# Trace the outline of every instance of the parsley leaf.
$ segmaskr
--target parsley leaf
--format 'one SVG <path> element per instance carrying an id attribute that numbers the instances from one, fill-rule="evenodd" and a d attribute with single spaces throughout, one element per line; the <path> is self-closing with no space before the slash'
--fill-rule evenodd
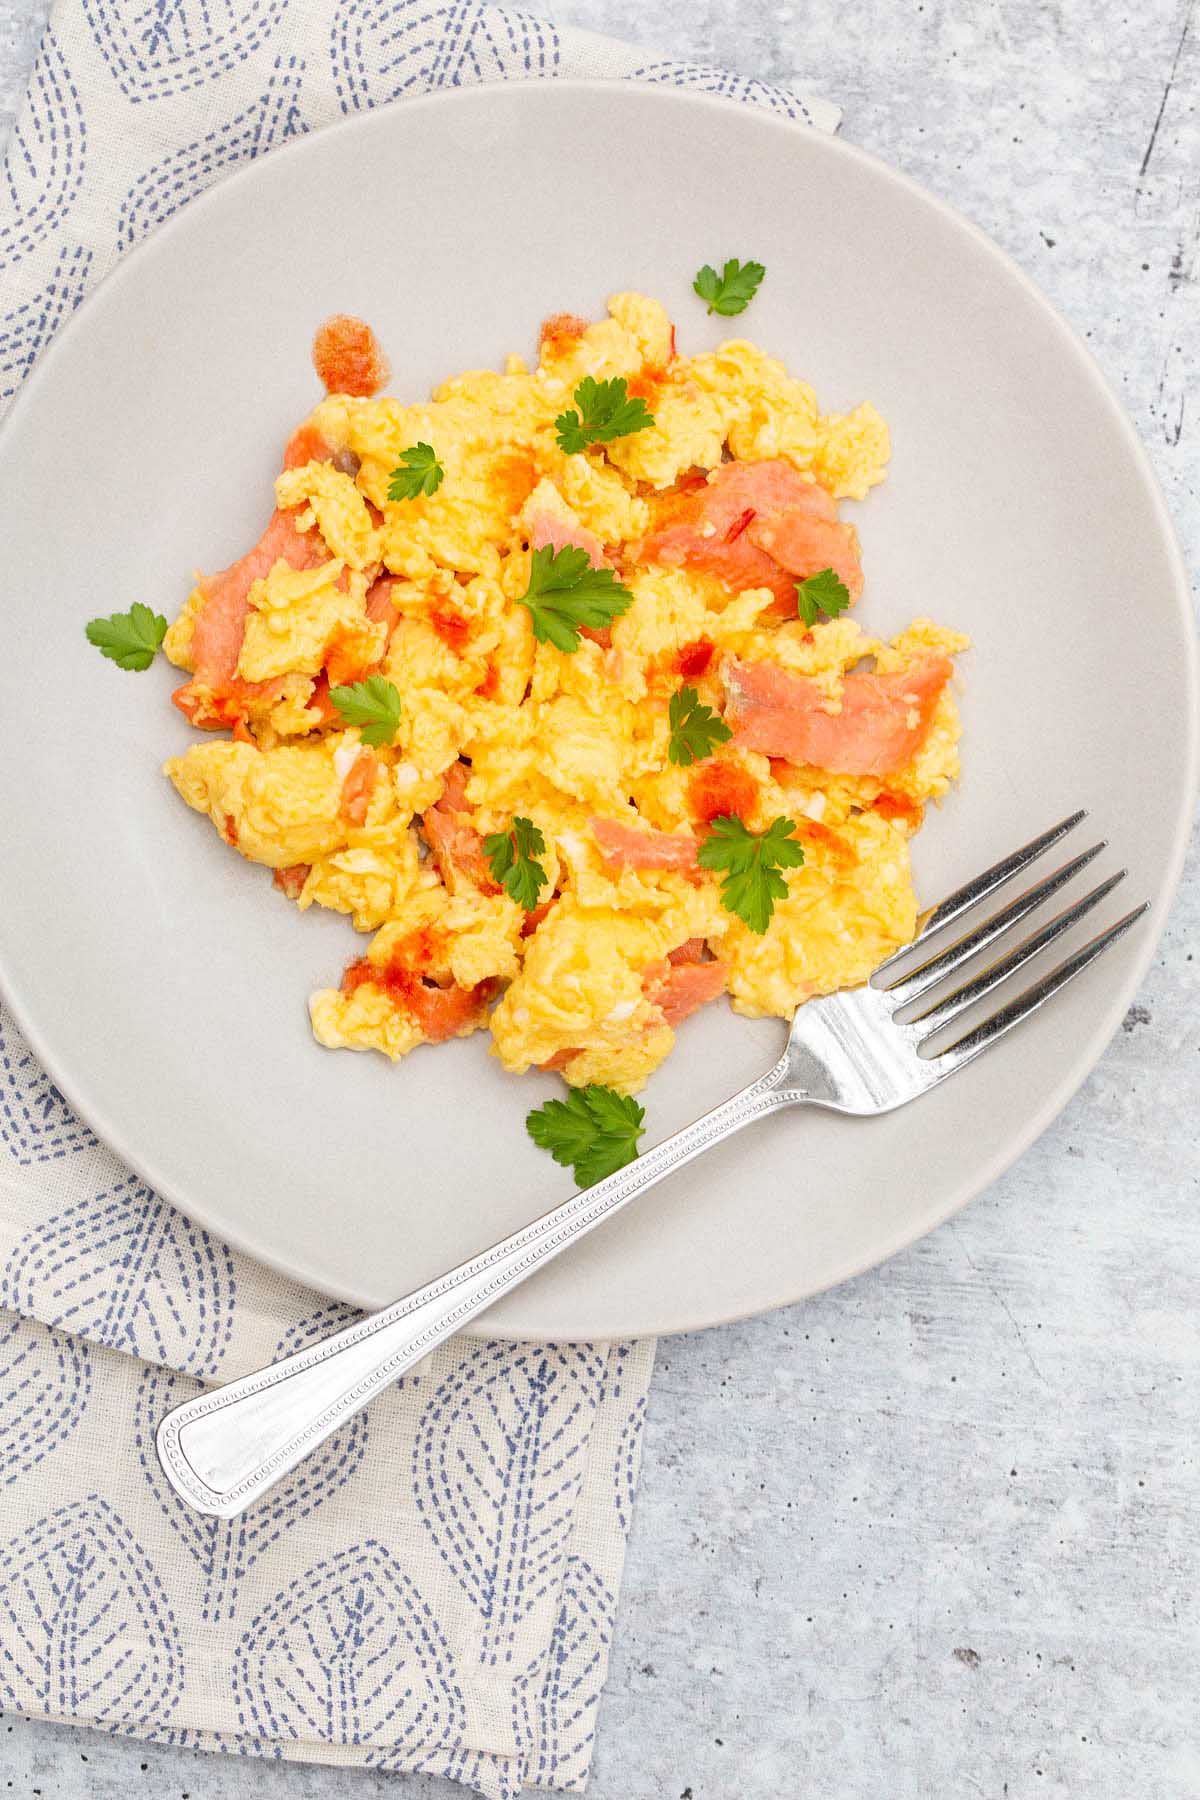
<path id="1" fill-rule="evenodd" d="M 361 726 L 361 741 L 366 745 L 378 747 L 392 742 L 399 724 L 401 709 L 400 693 L 392 682 L 379 675 L 371 675 L 364 680 L 348 685 L 335 685 L 329 689 L 330 700 L 346 724 Z"/>
<path id="2" fill-rule="evenodd" d="M 613 569 L 593 567 L 586 550 L 568 545 L 556 551 L 550 544 L 533 551 L 528 590 L 519 600 L 531 613 L 535 638 L 540 642 L 549 642 L 564 653 L 573 654 L 579 647 L 579 628 L 602 629 L 631 606 L 633 594 L 615 579 Z"/>
<path id="3" fill-rule="evenodd" d="M 580 453 L 590 444 L 606 442 L 638 432 L 655 423 L 642 397 L 628 398 L 626 378 L 618 377 L 598 382 L 588 375 L 578 385 L 573 395 L 578 411 L 568 411 L 556 417 L 557 443 L 566 454 Z"/>
<path id="4" fill-rule="evenodd" d="M 387 497 L 391 501 L 413 499 L 423 495 L 430 496 L 436 492 L 444 478 L 445 471 L 432 446 L 424 442 L 418 442 L 401 453 L 399 466 L 390 473 Z"/>
<path id="5" fill-rule="evenodd" d="M 707 304 L 708 314 L 716 313 L 722 316 L 732 316 L 743 312 L 755 294 L 765 275 L 765 266 L 755 262 L 741 263 L 735 258 L 726 261 L 720 276 L 711 265 L 704 265 L 698 273 L 693 284 L 694 290 Z"/>
<path id="6" fill-rule="evenodd" d="M 514 816 L 509 829 L 489 835 L 483 841 L 483 850 L 489 861 L 494 879 L 500 883 L 509 896 L 528 912 L 536 910 L 540 889 L 547 884 L 549 879 L 542 864 L 533 859 L 545 852 L 546 844 L 542 831 L 526 817 Z"/>
<path id="7" fill-rule="evenodd" d="M 797 610 L 800 617 L 807 626 L 811 627 L 816 623 L 819 613 L 832 618 L 845 611 L 850 603 L 849 590 L 832 569 L 828 567 L 796 583 Z"/>
<path id="8" fill-rule="evenodd" d="M 803 865 L 804 850 L 794 836 L 795 824 L 786 817 L 777 817 L 763 834 L 756 834 L 748 829 L 737 815 L 729 814 L 713 819 L 709 836 L 699 845 L 698 864 L 708 870 L 725 871 L 720 893 L 724 907 L 742 919 L 752 932 L 762 935 L 770 923 L 776 901 L 787 897 L 787 884 L 779 869 Z"/>
<path id="9" fill-rule="evenodd" d="M 728 741 L 732 735 L 730 727 L 710 708 L 699 701 L 698 690 L 685 685 L 672 696 L 669 706 L 669 721 L 671 733 L 668 751 L 669 760 L 678 766 L 687 767 L 710 756 L 718 744 Z"/>
<path id="10" fill-rule="evenodd" d="M 528 1115 L 526 1123 L 530 1136 L 562 1166 L 572 1166 L 579 1187 L 587 1188 L 636 1159 L 644 1120 L 644 1109 L 631 1098 L 602 1085 L 572 1089 L 566 1100 L 552 1100 Z"/>
<path id="11" fill-rule="evenodd" d="M 85 628 L 88 640 L 124 670 L 142 671 L 149 667 L 162 643 L 167 630 L 167 620 L 143 604 L 135 602 L 128 612 L 92 619 Z"/>

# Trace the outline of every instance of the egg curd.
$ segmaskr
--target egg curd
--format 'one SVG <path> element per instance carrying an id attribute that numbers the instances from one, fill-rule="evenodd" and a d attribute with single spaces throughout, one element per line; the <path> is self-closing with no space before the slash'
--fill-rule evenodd
<path id="1" fill-rule="evenodd" d="M 948 681 L 965 638 L 922 617 L 889 643 L 871 636 L 847 612 L 809 624 L 797 612 L 796 583 L 831 568 L 854 600 L 863 586 L 858 540 L 837 502 L 863 500 L 887 471 L 888 428 L 869 403 L 844 414 L 822 414 L 811 387 L 742 338 L 695 356 L 677 354 L 673 323 L 654 299 L 622 292 L 596 324 L 559 315 L 543 328 L 538 362 L 453 376 L 426 403 L 332 392 L 290 439 L 265 537 L 235 566 L 199 582 L 166 637 L 166 654 L 190 677 L 174 699 L 207 735 L 165 766 L 178 792 L 238 854 L 266 867 L 291 902 L 341 911 L 369 941 L 362 956 L 310 996 L 311 1028 L 322 1045 L 403 1056 L 420 1045 L 487 1029 L 504 1069 L 557 1068 L 567 1083 L 636 1091 L 671 1050 L 682 1017 L 722 993 L 743 1014 L 788 1017 L 808 997 L 860 982 L 916 930 L 908 841 L 958 774 L 959 719 Z M 584 631 L 573 654 L 536 640 L 525 596 L 535 549 L 577 546 L 630 590 L 633 602 L 606 628 Z M 723 904 L 720 875 L 699 866 L 696 853 L 714 818 L 733 815 L 755 833 L 789 819 L 805 853 L 761 933 Z M 644 428 L 568 455 L 555 427 L 584 377 L 623 378 L 654 420 Z M 483 844 L 520 816 L 543 834 L 541 902 L 529 910 L 504 891 Z M 377 674 L 395 685 L 401 705 L 393 740 L 370 747 L 337 709 L 329 690 Z M 686 685 L 733 733 L 689 765 L 671 760 L 670 700 Z M 388 486 L 404 451 L 431 445 L 445 476 L 434 492 L 391 501 Z"/>

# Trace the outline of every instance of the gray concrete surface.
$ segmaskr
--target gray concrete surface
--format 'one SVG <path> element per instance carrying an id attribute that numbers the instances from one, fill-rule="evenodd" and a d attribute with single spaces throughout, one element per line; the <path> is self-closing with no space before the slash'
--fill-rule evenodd
<path id="1" fill-rule="evenodd" d="M 1200 858 L 1194 856 L 1171 926 L 1136 1006 L 1085 1090 L 1020 1166 L 956 1220 L 879 1271 L 797 1310 L 662 1346 L 617 1641 L 590 1790 L 594 1800 L 1006 1800 L 1184 1800 L 1200 1795 L 1200 1574 L 1197 1388 L 1200 1375 L 1200 982 Z M 953 201 L 1009 249 L 1088 339 L 1148 442 L 1194 568 L 1200 558 L 1200 436 L 1186 374 L 1200 356 L 1200 23 L 1191 4 L 1016 0 L 778 4 L 773 0 L 540 0 L 551 16 L 829 94 L 845 105 L 844 131 Z M 0 1720 L 0 1779 L 14 1795 L 72 1800 L 153 1794 L 157 1800 L 361 1800 L 398 1789 L 409 1800 L 450 1800 L 444 1783 L 245 1763 L 152 1749 L 9 1718 Z M 0 0 L 0 129 L 17 106 L 45 8 L 42 0 Z"/>

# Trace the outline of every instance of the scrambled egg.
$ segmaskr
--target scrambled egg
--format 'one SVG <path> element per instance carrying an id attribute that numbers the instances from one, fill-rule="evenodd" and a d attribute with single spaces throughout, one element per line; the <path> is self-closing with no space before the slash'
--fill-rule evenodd
<path id="1" fill-rule="evenodd" d="M 862 500 L 887 472 L 888 427 L 868 403 L 845 414 L 822 414 L 812 388 L 744 339 L 691 358 L 677 353 L 672 322 L 651 298 L 619 293 L 598 324 L 558 316 L 543 329 L 539 364 L 456 375 L 424 403 L 331 393 L 291 439 L 265 538 L 233 568 L 199 582 L 166 638 L 167 655 L 191 677 L 175 700 L 208 735 L 165 766 L 178 791 L 242 855 L 269 868 L 290 900 L 338 910 L 371 939 L 362 958 L 310 998 L 311 1027 L 321 1044 L 403 1056 L 420 1045 L 487 1028 L 504 1069 L 558 1068 L 567 1082 L 637 1090 L 671 1049 L 682 1017 L 723 990 L 740 1013 L 788 1017 L 805 998 L 861 981 L 916 929 L 908 840 L 957 775 L 959 723 L 945 659 L 966 646 L 959 635 L 922 619 L 889 645 L 868 635 L 847 611 L 809 626 L 796 614 L 795 583 L 829 565 L 861 582 L 857 534 L 836 516 L 839 499 Z M 788 818 L 806 853 L 762 933 L 723 904 L 719 876 L 696 866 L 695 849 L 719 814 L 735 813 L 752 832 Z M 630 590 L 628 609 L 569 653 L 535 639 L 525 595 L 535 548 L 582 547 Z M 623 378 L 653 416 L 647 427 L 568 455 L 555 427 L 584 377 Z M 529 820 L 543 836 L 541 903 L 528 911 L 502 889 L 483 839 L 509 830 L 515 815 Z M 733 730 L 690 767 L 671 759 L 670 699 L 686 685 Z M 394 685 L 402 704 L 389 741 L 367 743 L 330 693 L 374 675 Z M 391 474 L 415 444 L 431 445 L 445 474 L 433 492 L 391 500 Z"/>

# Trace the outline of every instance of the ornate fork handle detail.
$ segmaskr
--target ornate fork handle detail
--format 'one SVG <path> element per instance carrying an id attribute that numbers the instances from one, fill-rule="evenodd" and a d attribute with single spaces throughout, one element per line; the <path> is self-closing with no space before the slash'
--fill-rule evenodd
<path id="1" fill-rule="evenodd" d="M 801 1099 L 788 1079 L 791 1065 L 786 1053 L 764 1077 L 603 1181 L 583 1191 L 503 1241 L 385 1309 L 272 1366 L 182 1404 L 164 1417 L 157 1432 L 157 1450 L 166 1476 L 181 1497 L 202 1514 L 234 1518 L 388 1385 L 507 1291 L 666 1176 L 755 1119 Z"/>

